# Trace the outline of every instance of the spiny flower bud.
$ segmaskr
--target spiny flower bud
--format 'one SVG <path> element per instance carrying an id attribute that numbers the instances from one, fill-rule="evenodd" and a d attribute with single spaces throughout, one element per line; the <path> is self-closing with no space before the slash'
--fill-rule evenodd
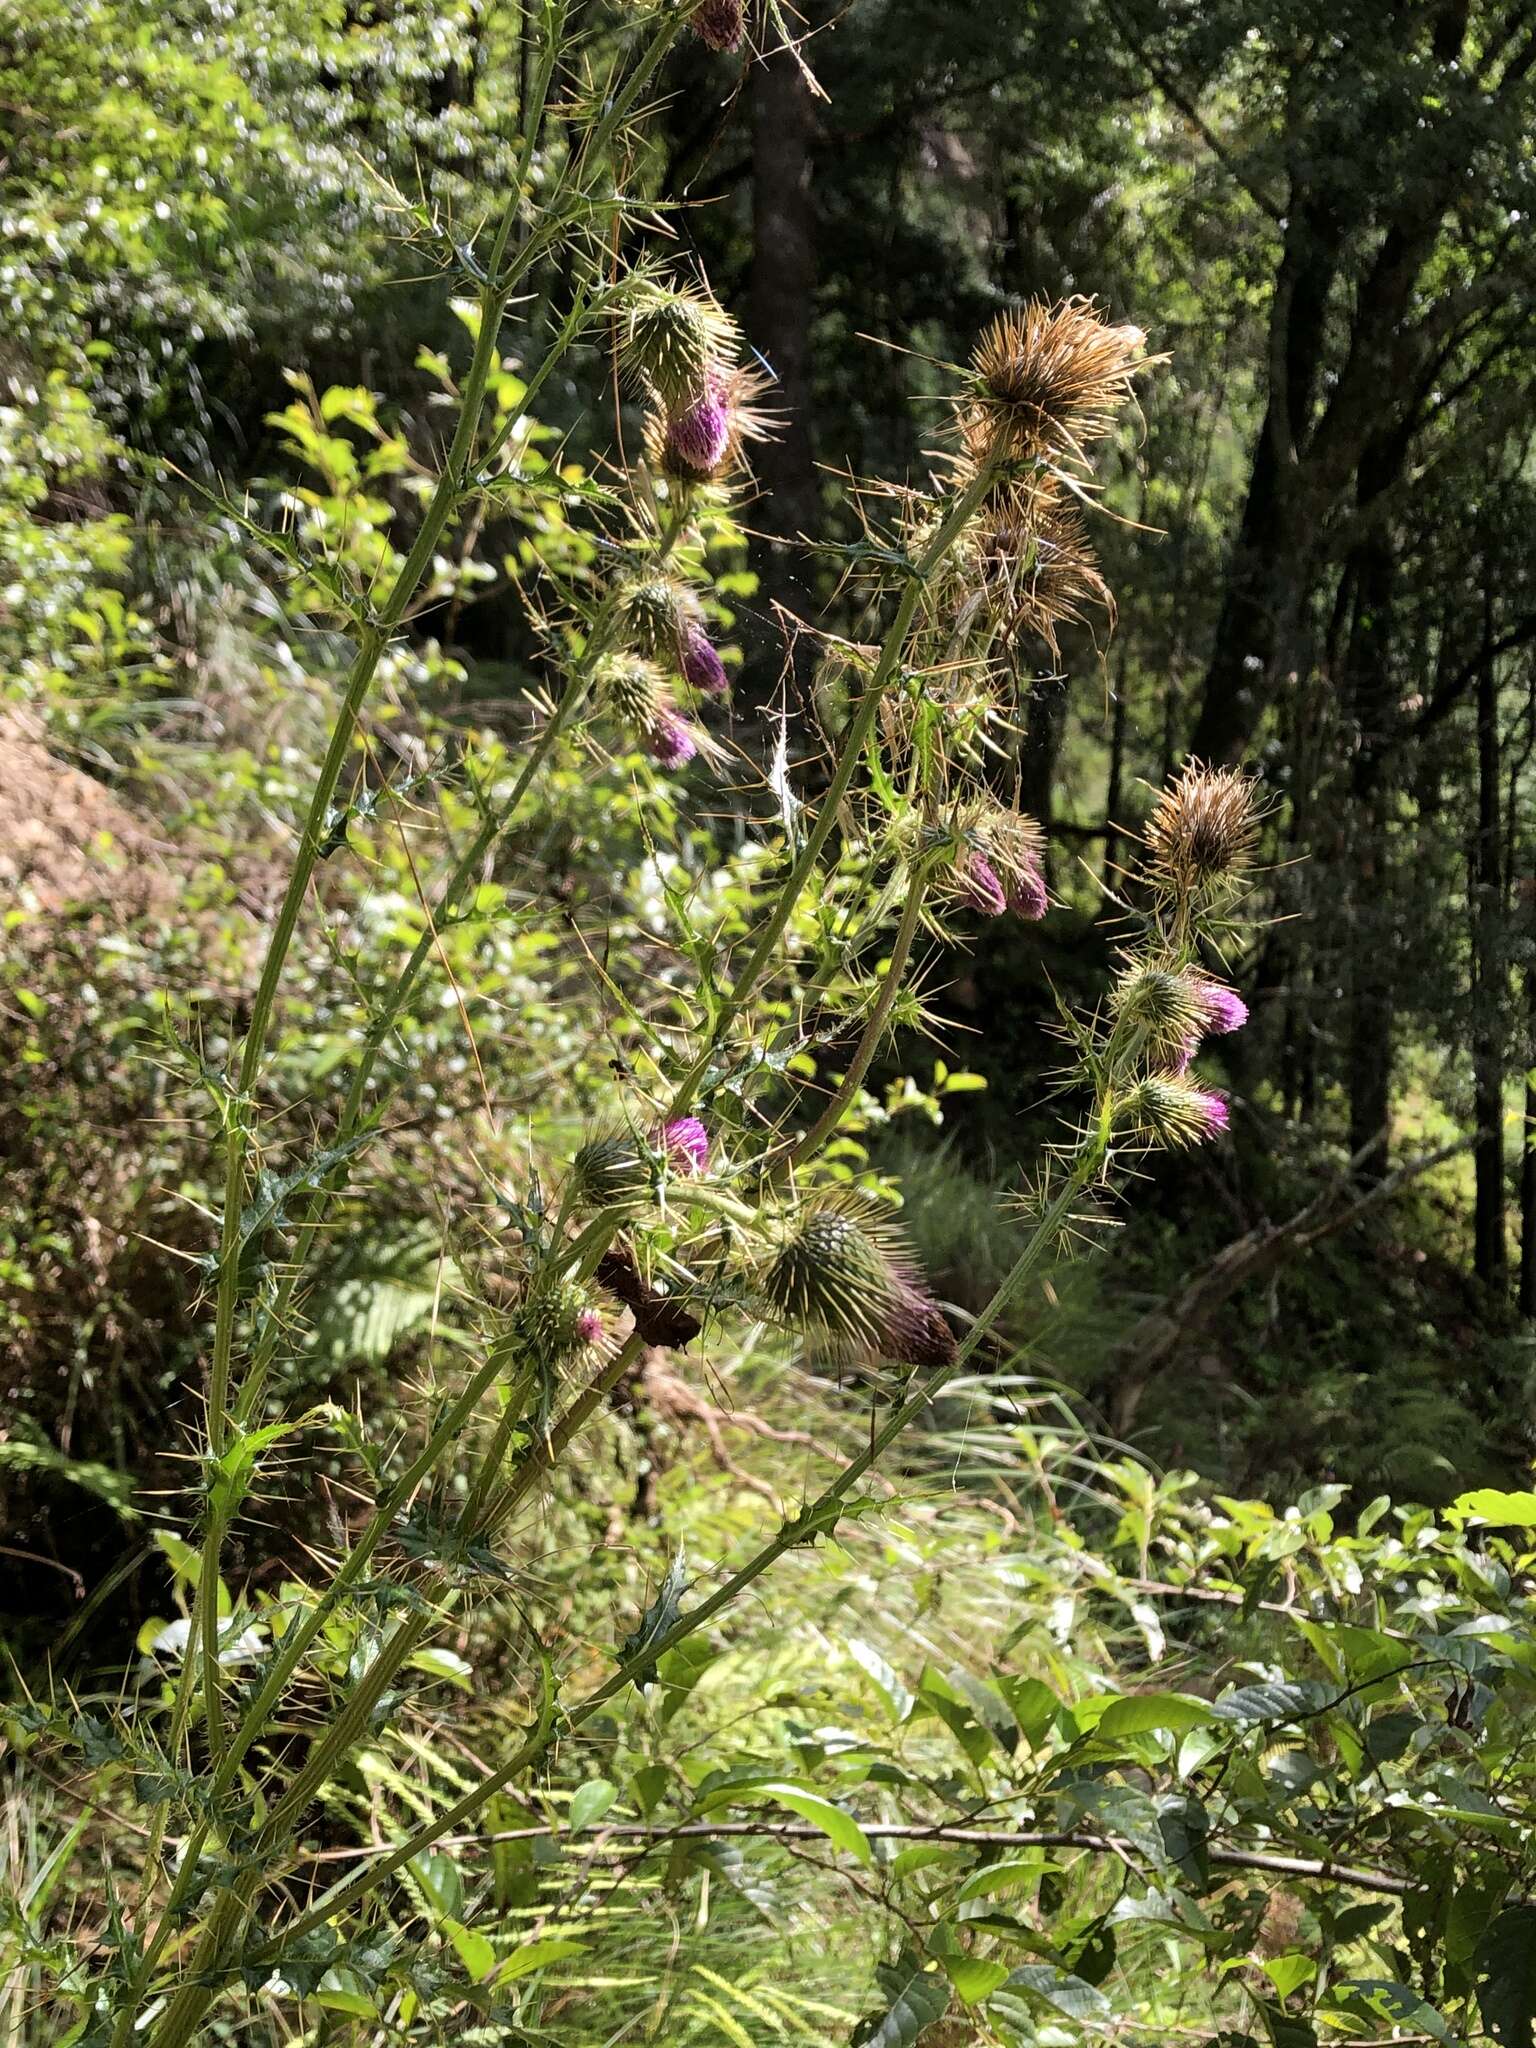
<path id="1" fill-rule="evenodd" d="M 569 1179 L 570 1191 L 576 1200 L 601 1208 L 626 1205 L 647 1200 L 651 1192 L 652 1176 L 636 1141 L 627 1136 L 613 1135 L 590 1140 L 578 1150 L 572 1162 Z"/>
<path id="2" fill-rule="evenodd" d="M 1124 971 L 1110 995 L 1110 1007 L 1115 1016 L 1122 1046 L 1151 1060 L 1153 1064 L 1179 1069 L 1188 1062 L 1204 1028 L 1205 1010 L 1200 982 L 1192 975 L 1176 967 L 1134 960 Z"/>
<path id="3" fill-rule="evenodd" d="M 984 833 L 991 858 L 1001 880 L 1006 908 L 1029 921 L 1039 921 L 1050 906 L 1042 866 L 1045 844 L 1044 832 L 1034 819 L 1017 811 L 995 811 L 985 821 Z"/>
<path id="4" fill-rule="evenodd" d="M 553 1286 L 539 1288 L 518 1305 L 513 1317 L 515 1338 L 544 1367 L 558 1366 L 580 1351 L 599 1345 L 606 1334 L 602 1315 L 584 1288 L 576 1282 L 561 1282 Z"/>
<path id="5" fill-rule="evenodd" d="M 644 655 L 607 656 L 599 665 L 596 678 L 598 692 L 606 707 L 620 723 L 642 733 L 649 730 L 667 705 L 665 679 L 658 665 Z"/>
<path id="6" fill-rule="evenodd" d="M 630 310 L 624 348 L 625 368 L 632 382 L 653 392 L 670 417 L 706 398 L 716 364 L 735 355 L 738 332 L 729 317 L 709 298 L 690 290 L 652 289 Z"/>
<path id="7" fill-rule="evenodd" d="M 784 1321 L 876 1352 L 901 1288 L 896 1235 L 868 1198 L 840 1191 L 818 1197 L 794 1219 L 781 1246 L 763 1270 L 760 1290 L 773 1311 Z"/>
<path id="8" fill-rule="evenodd" d="M 998 317 L 986 328 L 973 353 L 970 379 L 956 410 L 972 458 L 985 461 L 1082 460 L 1082 443 L 1107 434 L 1137 372 L 1146 365 L 1144 334 L 1133 326 L 1114 326 L 1091 300 L 1075 298 L 1052 305 L 1036 300 Z"/>
<path id="9" fill-rule="evenodd" d="M 968 850 L 957 865 L 955 887 L 959 900 L 985 916 L 1001 916 L 1007 908 L 1007 900 L 1001 879 L 989 859 L 979 851 Z"/>
<path id="10" fill-rule="evenodd" d="M 1038 921 L 1044 918 L 1049 908 L 1049 898 L 1044 877 L 1038 866 L 1027 866 L 1019 870 L 1010 872 L 1004 876 L 1004 891 L 1008 909 L 1016 915 L 1028 921 Z"/>
<path id="11" fill-rule="evenodd" d="M 640 578 L 620 586 L 616 598 L 623 634 L 642 657 L 676 667 L 681 666 L 687 635 L 696 629 L 700 605 L 689 586 L 663 575 Z"/>
<path id="12" fill-rule="evenodd" d="M 699 1118 L 686 1116 L 669 1121 L 664 1125 L 661 1134 L 662 1147 L 674 1169 L 698 1176 L 706 1172 L 709 1164 L 710 1144 L 707 1128 Z"/>
<path id="13" fill-rule="evenodd" d="M 740 46 L 745 30 L 745 0 L 703 0 L 690 18 L 690 28 L 707 47 L 718 52 L 731 52 Z"/>
<path id="14" fill-rule="evenodd" d="M 1206 900 L 1239 882 L 1250 866 L 1259 834 L 1251 779 L 1234 769 L 1211 769 L 1192 761 L 1159 797 L 1145 831 L 1148 877 L 1164 894 Z"/>
<path id="15" fill-rule="evenodd" d="M 1143 1077 L 1115 1104 L 1115 1123 L 1147 1139 L 1177 1150 L 1223 1133 L 1229 1126 L 1230 1112 L 1226 1096 L 1199 1086 L 1183 1074 L 1171 1072 Z"/>
<path id="16" fill-rule="evenodd" d="M 701 627 L 691 623 L 684 632 L 681 656 L 681 675 L 690 686 L 706 695 L 723 696 L 729 692 L 729 677 L 719 653 Z"/>

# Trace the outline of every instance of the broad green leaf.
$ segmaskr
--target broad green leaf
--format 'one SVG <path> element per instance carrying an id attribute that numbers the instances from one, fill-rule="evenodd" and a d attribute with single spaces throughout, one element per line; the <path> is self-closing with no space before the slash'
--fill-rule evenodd
<path id="1" fill-rule="evenodd" d="M 1262 1966 L 1282 1999 L 1288 1998 L 1302 1985 L 1313 1981 L 1317 1974 L 1317 1962 L 1312 1956 L 1298 1952 L 1288 1952 L 1265 1960 Z"/>
<path id="2" fill-rule="evenodd" d="M 1536 1492 L 1508 1492 L 1485 1487 L 1462 1494 L 1445 1511 L 1446 1519 L 1456 1525 L 1471 1522 L 1486 1526 L 1536 1528 Z"/>
<path id="3" fill-rule="evenodd" d="M 1224 1693 L 1214 1704 L 1213 1713 L 1220 1719 L 1241 1724 L 1281 1723 L 1314 1714 L 1330 1705 L 1337 1696 L 1337 1688 L 1311 1681 L 1254 1684 Z"/>
<path id="4" fill-rule="evenodd" d="M 980 2003 L 1008 1979 L 1008 1965 L 992 1960 L 963 1955 L 945 1955 L 940 1959 L 951 1983 L 964 2004 L 969 2007 Z"/>
<path id="5" fill-rule="evenodd" d="M 568 1824 L 572 1832 L 580 1832 L 602 1818 L 613 1805 L 617 1797 L 615 1785 L 604 1779 L 596 1779 L 583 1784 L 572 1794 L 568 1809 Z"/>
<path id="6" fill-rule="evenodd" d="M 1333 2000 L 1343 2007 L 1362 2009 L 1393 2027 L 1442 2042 L 1450 2042 L 1454 2038 L 1441 2014 L 1411 1988 L 1391 1980 L 1360 1979 L 1339 1981 L 1332 1988 Z"/>
<path id="7" fill-rule="evenodd" d="M 1097 1731 L 1101 1736 L 1110 1737 L 1160 1730 L 1180 1734 L 1195 1726 L 1210 1722 L 1215 1718 L 1209 1703 L 1191 1696 L 1173 1693 L 1151 1693 L 1122 1697 L 1112 1701 L 1099 1718 Z"/>
<path id="8" fill-rule="evenodd" d="M 1006 1983 L 1010 1990 L 1016 1989 L 1044 2002 L 1082 2024 L 1105 2025 L 1113 2015 L 1109 1998 L 1084 1979 L 1054 1965 L 1038 1963 L 1020 1966 L 1009 1973 Z"/>
<path id="9" fill-rule="evenodd" d="M 937 1961 L 907 1952 L 897 1964 L 876 1971 L 883 2004 L 861 2021 L 852 2035 L 851 2048 L 914 2048 L 924 2030 L 942 2017 L 950 2004 L 950 1984 Z"/>
<path id="10" fill-rule="evenodd" d="M 796 1813 L 822 1831 L 840 1849 L 854 1856 L 865 1865 L 872 1864 L 873 1857 L 869 1842 L 854 1818 L 843 1809 L 820 1795 L 793 1784 L 778 1782 L 772 1782 L 752 1788 L 758 1796 L 770 1799 Z"/>
<path id="11" fill-rule="evenodd" d="M 449 1856 L 439 1852 L 423 1851 L 409 1861 L 404 1868 L 418 1887 L 428 1910 L 434 1919 L 442 1920 L 459 1915 L 463 1904 L 463 1881 L 459 1869 Z"/>
<path id="12" fill-rule="evenodd" d="M 317 2002 L 323 2007 L 367 2019 L 375 2018 L 377 2011 L 376 2002 L 357 1973 L 347 1967 L 331 1967 L 324 1973 L 313 1994 Z"/>
<path id="13" fill-rule="evenodd" d="M 493 1945 L 487 1937 L 453 1918 L 448 1918 L 442 1924 L 442 1931 L 446 1932 L 453 1947 L 471 1980 L 477 1983 L 487 1976 L 495 1966 L 496 1954 Z"/>

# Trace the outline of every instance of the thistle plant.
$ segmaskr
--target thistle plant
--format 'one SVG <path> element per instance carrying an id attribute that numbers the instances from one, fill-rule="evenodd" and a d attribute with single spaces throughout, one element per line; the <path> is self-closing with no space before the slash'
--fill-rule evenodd
<path id="1" fill-rule="evenodd" d="M 1092 459 L 1149 360 L 1142 336 L 1081 299 L 1004 315 L 957 370 L 948 424 L 924 487 L 862 494 L 866 533 L 845 556 L 863 600 L 857 640 L 825 641 L 820 705 L 830 755 L 818 795 L 785 799 L 745 930 L 718 930 L 686 889 L 669 898 L 670 942 L 697 972 L 659 1014 L 616 986 L 628 1033 L 622 1079 L 597 1129 L 504 1197 L 516 1217 L 485 1305 L 484 1340 L 392 1455 L 335 1409 L 269 1418 L 320 1244 L 383 1122 L 393 1068 L 382 1056 L 406 1004 L 435 967 L 434 933 L 462 916 L 555 761 L 638 752 L 670 800 L 711 807 L 732 768 L 716 719 L 729 679 L 717 642 L 708 539 L 747 484 L 749 451 L 773 426 L 735 326 L 697 277 L 678 277 L 643 245 L 644 207 L 612 186 L 619 145 L 672 39 L 688 27 L 713 50 L 734 49 L 749 29 L 741 6 L 707 1 L 647 11 L 637 47 L 573 121 L 564 160 L 536 180 L 531 137 L 515 184 L 472 252 L 479 287 L 473 359 L 456 392 L 455 426 L 411 547 L 385 590 L 332 580 L 357 645 L 232 1071 L 210 1076 L 224 1138 L 188 1647 L 162 1714 L 122 1728 L 141 1782 L 156 1784 L 135 1881 L 119 1905 L 108 1962 L 75 1993 L 83 2040 L 186 2048 L 221 2001 L 360 1963 L 395 1875 L 506 1789 L 531 1786 L 552 1751 L 731 1606 L 791 1548 L 831 1532 L 885 1452 L 985 1345 L 1032 1275 L 1069 1242 L 1079 1201 L 1104 1198 L 1142 1154 L 1216 1136 L 1228 1106 L 1193 1070 L 1203 1039 L 1241 1025 L 1244 1006 L 1215 970 L 1255 848 L 1255 806 L 1244 778 L 1191 766 L 1153 809 L 1143 861 L 1125 887 L 1125 957 L 1102 1015 L 1065 1022 L 1077 1124 L 1040 1169 L 1014 1270 L 987 1309 L 964 1325 L 935 1299 L 885 1195 L 839 1178 L 826 1157 L 894 1026 L 910 1014 L 921 943 L 961 944 L 976 918 L 1039 921 L 1049 909 L 1042 827 L 998 794 L 1039 648 L 1055 653 L 1059 628 L 1111 603 L 1090 546 Z M 756 1321 L 860 1368 L 877 1401 L 866 1449 L 708 1593 L 676 1586 L 590 1689 L 570 1695 L 544 1649 L 544 1694 L 521 1745 L 452 1802 L 317 1898 L 290 1885 L 295 1844 L 317 1797 L 349 1769 L 418 1654 L 482 1590 L 506 1587 L 508 1548 L 588 1421 L 648 1346 L 711 1345 Z M 425 588 L 444 538 L 500 487 L 518 421 L 555 368 L 584 337 L 609 339 L 644 421 L 633 466 L 595 497 L 597 568 L 584 584 L 552 574 L 541 598 L 552 690 L 509 778 L 481 793 L 479 828 L 444 866 L 423 935 L 373 1002 L 322 1144 L 284 1177 L 280 1259 L 252 1262 L 252 1217 L 271 1178 L 261 1094 L 292 947 L 320 860 L 338 846 L 337 797 L 382 658 Z M 364 1512 L 311 1577 L 266 1605 L 248 1591 L 221 1603 L 226 1540 L 280 1444 L 316 1427 L 334 1430 L 355 1467 Z M 505 318 L 539 265 L 567 276 L 570 304 L 511 411 L 486 422 Z M 565 49 L 561 5 L 545 9 L 537 96 L 548 99 Z M 271 1636 L 256 1668 L 236 1680 L 227 1648 L 258 1620 Z M 347 1630 L 367 1646 L 337 1681 L 321 1653 Z"/>

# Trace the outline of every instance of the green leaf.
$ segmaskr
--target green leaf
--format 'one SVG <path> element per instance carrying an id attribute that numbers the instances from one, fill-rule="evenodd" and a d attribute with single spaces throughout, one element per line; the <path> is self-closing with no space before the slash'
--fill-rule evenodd
<path id="1" fill-rule="evenodd" d="M 320 2006 L 368 2019 L 377 2015 L 376 2003 L 357 1973 L 346 1967 L 331 1967 L 324 1973 L 313 1995 Z"/>
<path id="2" fill-rule="evenodd" d="M 1445 1511 L 1446 1519 L 1457 1526 L 1470 1522 L 1491 1526 L 1536 1528 L 1536 1492 L 1506 1492 L 1485 1487 L 1462 1494 Z"/>
<path id="3" fill-rule="evenodd" d="M 578 1832 L 590 1826 L 607 1813 L 617 1798 L 617 1788 L 604 1778 L 585 1782 L 572 1794 L 568 1809 L 568 1824 L 572 1832 Z"/>
<path id="4" fill-rule="evenodd" d="M 980 2003 L 1008 1979 L 1008 1965 L 996 1961 L 963 1955 L 945 1955 L 940 1959 L 954 1989 L 967 2007 Z"/>
<path id="5" fill-rule="evenodd" d="M 1201 1699 L 1174 1693 L 1147 1693 L 1112 1700 L 1097 1723 L 1097 1734 L 1112 1737 L 1162 1729 L 1177 1734 L 1215 1719 L 1210 1705 Z"/>
<path id="6" fill-rule="evenodd" d="M 1485 2026 L 1505 2048 L 1533 2048 L 1533 2019 L 1536 2015 L 1536 1905 L 1524 1904 L 1504 1909 L 1489 1930 L 1477 1954 L 1478 2000 Z"/>
<path id="7" fill-rule="evenodd" d="M 770 1799 L 796 1813 L 822 1831 L 840 1849 L 852 1855 L 868 1867 L 874 1860 L 868 1839 L 854 1818 L 843 1809 L 820 1795 L 790 1783 L 774 1782 L 751 1788 L 756 1795 Z"/>
<path id="8" fill-rule="evenodd" d="M 471 1980 L 477 1983 L 484 1979 L 495 1966 L 496 1958 L 495 1948 L 487 1937 L 466 1926 L 456 1919 L 448 1918 L 441 1924 Z"/>
<path id="9" fill-rule="evenodd" d="M 1213 1712 L 1217 1718 L 1240 1724 L 1256 1724 L 1292 1721 L 1315 1713 L 1328 1707 L 1337 1696 L 1337 1689 L 1314 1681 L 1257 1684 L 1236 1689 L 1224 1694 L 1214 1703 Z"/>
<path id="10" fill-rule="evenodd" d="M 1038 1963 L 1020 1966 L 1011 1971 L 1006 1981 L 1007 1988 L 1020 1990 L 1048 2004 L 1079 2023 L 1090 2025 L 1105 2025 L 1113 2015 L 1109 1998 L 1083 1979 L 1055 1965 Z"/>
<path id="11" fill-rule="evenodd" d="M 1288 1998 L 1304 1984 L 1311 1982 L 1317 1976 L 1317 1962 L 1309 1955 L 1298 1952 L 1289 1952 L 1268 1959 L 1261 1965 L 1282 1999 Z"/>
<path id="12" fill-rule="evenodd" d="M 553 1963 L 573 1958 L 586 1952 L 586 1943 L 569 1937 L 552 1936 L 541 1938 L 526 1944 L 506 1959 L 497 1970 L 493 1982 L 497 1987 L 526 1976 Z"/>
<path id="13" fill-rule="evenodd" d="M 439 1852 L 423 1851 L 411 1859 L 404 1867 L 417 1887 L 427 1910 L 434 1919 L 440 1921 L 457 1915 L 462 1909 L 464 1892 L 461 1873 L 450 1857 Z"/>
<path id="14" fill-rule="evenodd" d="M 1333 1988 L 1333 1999 L 1342 2006 L 1365 2011 L 1397 2028 L 1445 2042 L 1454 2038 L 1441 2014 L 1411 1988 L 1390 1980 L 1360 1979 L 1337 1982 Z"/>
<path id="15" fill-rule="evenodd" d="M 876 1973 L 884 2003 L 860 2021 L 851 2038 L 850 2048 L 914 2048 L 922 2032 L 945 2014 L 950 2002 L 950 1983 L 936 1962 L 907 1950 L 896 1965 L 880 1967 Z"/>

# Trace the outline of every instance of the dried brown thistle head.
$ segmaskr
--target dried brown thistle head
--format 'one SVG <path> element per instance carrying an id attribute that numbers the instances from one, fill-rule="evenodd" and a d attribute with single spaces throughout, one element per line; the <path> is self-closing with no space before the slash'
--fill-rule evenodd
<path id="1" fill-rule="evenodd" d="M 1054 489 L 1013 487 L 1001 493 L 984 508 L 961 559 L 962 570 L 984 596 L 988 612 L 1008 640 L 1033 631 L 1056 658 L 1058 626 L 1085 623 L 1089 608 L 1102 611 L 1112 628 L 1116 611 L 1112 594 L 1100 571 L 1078 504 Z"/>
<path id="2" fill-rule="evenodd" d="M 1138 371 L 1148 365 L 1143 331 L 1133 326 L 1113 324 L 1091 299 L 1070 298 L 1051 305 L 1037 299 L 997 317 L 983 333 L 974 351 L 966 387 L 956 404 L 963 442 L 973 460 L 990 462 L 1083 461 L 1083 445 L 1108 433 Z"/>
<path id="3" fill-rule="evenodd" d="M 1240 770 L 1208 767 L 1192 760 L 1159 796 L 1145 831 L 1146 877 L 1164 894 L 1207 900 L 1241 880 L 1251 866 L 1258 839 L 1259 817 L 1251 779 Z"/>

